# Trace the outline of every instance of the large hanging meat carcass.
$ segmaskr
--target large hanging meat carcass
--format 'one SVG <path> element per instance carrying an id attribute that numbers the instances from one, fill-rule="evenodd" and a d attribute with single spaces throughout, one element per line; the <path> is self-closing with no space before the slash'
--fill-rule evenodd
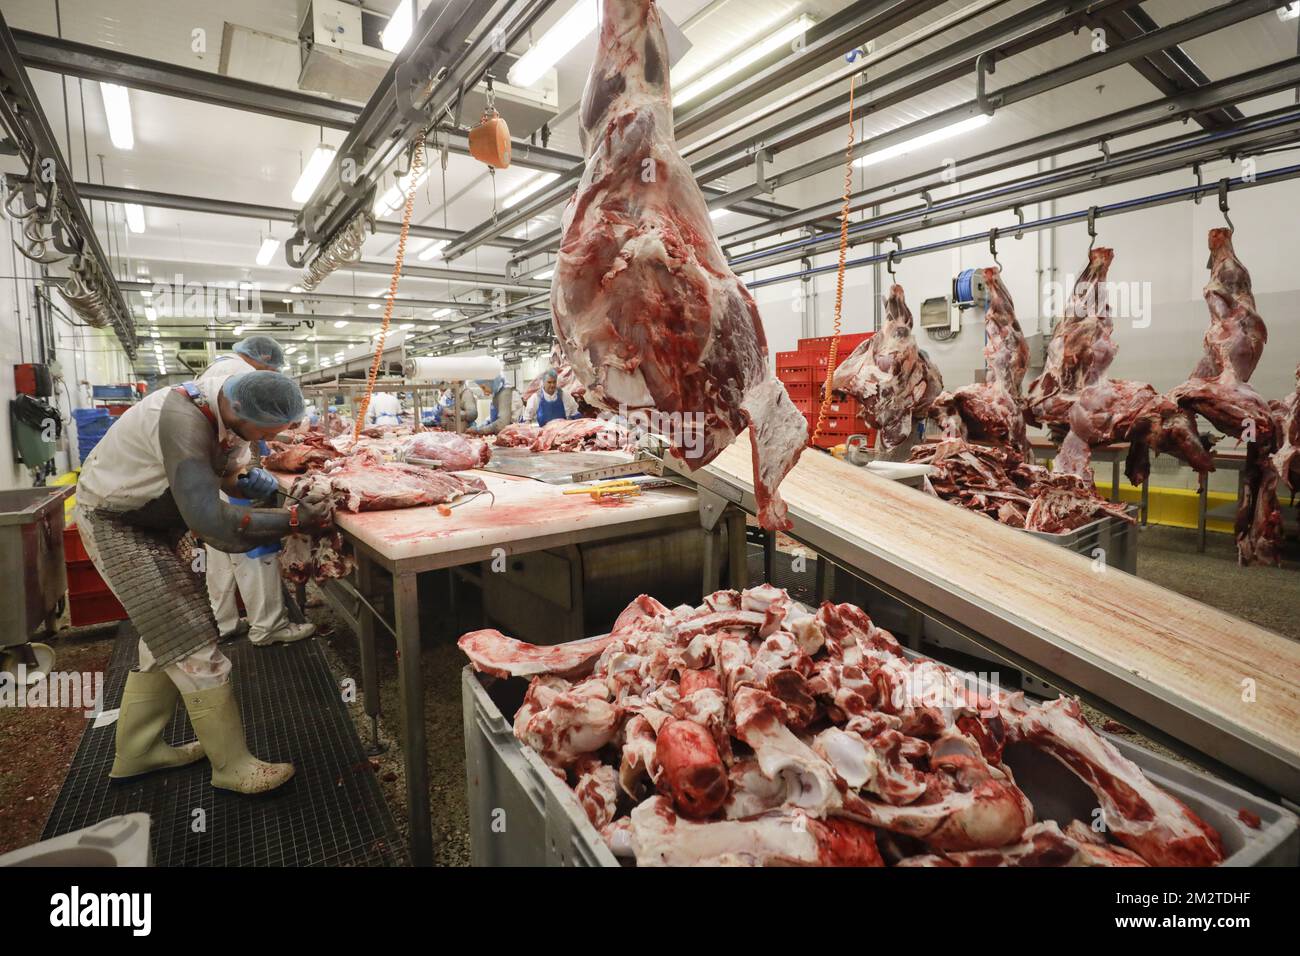
<path id="1" fill-rule="evenodd" d="M 665 37 L 654 0 L 603 0 L 597 53 L 581 104 L 580 131 L 586 159 L 585 173 L 564 214 L 551 301 L 555 331 L 564 356 L 586 389 L 587 402 L 618 414 L 653 410 L 675 453 L 693 469 L 710 463 L 746 426 L 752 430 L 754 481 L 760 521 L 767 528 L 789 527 L 777 487 L 807 444 L 807 422 L 768 369 L 766 340 L 754 301 L 721 253 L 702 194 L 675 145 Z"/>

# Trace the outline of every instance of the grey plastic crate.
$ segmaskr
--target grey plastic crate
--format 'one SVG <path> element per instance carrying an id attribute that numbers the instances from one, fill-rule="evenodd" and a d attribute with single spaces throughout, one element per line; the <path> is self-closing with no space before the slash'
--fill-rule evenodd
<path id="1" fill-rule="evenodd" d="M 1091 558 L 1097 558 L 1099 548 L 1103 553 L 1106 566 L 1136 575 L 1137 559 L 1138 525 L 1135 521 L 1128 521 L 1116 516 L 1108 516 L 1068 532 L 1057 534 L 1040 531 L 1025 531 L 1030 535 Z M 1139 513 L 1138 506 L 1130 504 L 1124 509 L 1130 517 L 1135 518 Z"/>
<path id="2" fill-rule="evenodd" d="M 518 679 L 491 681 L 464 667 L 462 685 L 472 865 L 481 866 L 619 866 L 618 862 L 588 819 L 570 788 L 513 735 L 511 718 L 522 701 L 527 681 Z M 1300 832 L 1296 816 L 1282 807 L 1148 751 L 1124 739 L 1107 735 L 1126 757 L 1138 764 L 1153 781 L 1177 796 L 1223 835 L 1227 866 L 1296 866 L 1300 861 Z M 1048 755 L 1027 746 L 1011 746 L 1004 758 L 1041 819 L 1090 821 L 1097 801 L 1082 781 Z M 1242 808 L 1260 816 L 1260 829 L 1248 828 L 1237 815 Z"/>

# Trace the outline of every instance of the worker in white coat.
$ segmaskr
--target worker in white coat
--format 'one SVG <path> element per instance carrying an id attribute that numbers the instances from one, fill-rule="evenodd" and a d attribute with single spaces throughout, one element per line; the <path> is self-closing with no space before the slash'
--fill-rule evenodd
<path id="1" fill-rule="evenodd" d="M 471 382 L 466 382 L 461 389 L 458 399 L 459 403 L 460 419 L 463 428 L 467 430 L 475 424 L 479 415 L 478 400 L 482 393 L 482 389 L 478 384 Z M 453 419 L 450 410 L 443 415 L 445 420 Z"/>
<path id="2" fill-rule="evenodd" d="M 515 420 L 516 408 L 516 398 L 515 389 L 506 383 L 504 377 L 498 376 L 494 379 L 477 380 L 481 393 L 491 398 L 490 412 L 487 421 L 468 430 L 472 435 L 489 435 L 496 434 Z"/>
<path id="3" fill-rule="evenodd" d="M 522 419 L 527 422 L 534 422 L 540 426 L 545 426 L 549 421 L 557 419 L 575 419 L 579 417 L 579 410 L 576 400 L 558 385 L 558 375 L 555 369 L 547 369 L 543 374 L 541 387 L 530 397 Z"/>
<path id="4" fill-rule="evenodd" d="M 367 407 L 366 418 L 366 425 L 398 425 L 403 413 L 402 404 L 398 395 L 390 392 L 376 391 L 372 396 Z"/>
<path id="5" fill-rule="evenodd" d="M 315 625 L 310 622 L 295 623 L 290 620 L 285 603 L 279 561 L 281 542 L 277 539 L 242 553 L 229 553 L 210 546 L 206 548 L 206 580 L 209 597 L 222 642 L 240 636 L 246 628 L 251 644 L 260 647 L 302 640 L 315 634 Z M 241 341 L 234 346 L 235 355 L 216 361 L 198 377 L 200 386 L 218 384 L 232 375 L 255 369 L 277 369 L 283 365 L 284 357 L 280 344 L 268 336 L 252 336 Z M 242 597 L 247 614 L 247 626 L 240 618 L 237 596 Z M 231 504 L 248 506 L 252 502 L 244 497 L 228 498 Z M 258 490 L 264 493 L 274 493 L 273 479 L 268 476 L 270 483 Z"/>
<path id="6" fill-rule="evenodd" d="M 274 371 L 250 371 L 157 390 L 123 414 L 85 460 L 78 482 L 75 521 L 91 561 L 127 613 L 139 638 L 139 667 L 128 675 L 119 707 L 111 778 L 124 778 L 209 758 L 212 786 L 242 793 L 259 793 L 277 788 L 293 776 L 292 764 L 260 761 L 249 752 L 239 707 L 231 681 L 231 663 L 219 650 L 217 625 L 196 568 L 198 557 L 184 547 L 187 531 L 223 552 L 243 552 L 296 532 L 321 532 L 330 526 L 333 508 L 327 496 L 310 496 L 285 508 L 235 506 L 222 499 L 220 492 L 254 499 L 270 475 L 238 466 L 248 443 L 265 439 L 301 419 L 304 409 L 301 393 L 293 381 Z M 163 736 L 180 697 L 199 741 L 179 747 L 170 746 Z"/>

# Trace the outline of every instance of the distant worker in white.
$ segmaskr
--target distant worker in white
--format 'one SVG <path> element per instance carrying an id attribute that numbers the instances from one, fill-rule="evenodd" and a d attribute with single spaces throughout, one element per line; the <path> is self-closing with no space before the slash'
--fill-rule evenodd
<path id="1" fill-rule="evenodd" d="M 309 622 L 295 623 L 290 621 L 285 604 L 278 557 L 283 546 L 277 539 L 243 553 L 227 553 L 211 546 L 206 547 L 206 577 L 208 593 L 222 641 L 239 636 L 242 627 L 236 595 L 242 596 L 248 618 L 247 630 L 251 644 L 259 647 L 302 640 L 315 634 L 315 625 Z M 282 348 L 276 340 L 267 336 L 252 336 L 237 343 L 233 350 L 235 354 L 216 361 L 200 375 L 197 381 L 201 387 L 250 370 L 277 370 L 285 363 Z M 267 496 L 277 491 L 274 479 L 263 470 L 264 477 L 252 490 L 252 497 Z M 253 502 L 247 497 L 229 497 L 230 504 L 248 506 Z M 260 456 L 268 450 L 259 446 L 255 464 L 260 464 Z"/>
<path id="2" fill-rule="evenodd" d="M 486 422 L 477 425 L 468 431 L 472 434 L 486 435 L 498 433 L 506 426 L 516 420 L 516 416 L 523 404 L 518 402 L 514 388 L 508 385 L 503 376 L 498 376 L 494 379 L 484 379 L 476 380 L 483 394 L 491 398 L 489 416 Z"/>
<path id="3" fill-rule="evenodd" d="M 269 474 L 242 469 L 248 443 L 265 439 L 301 419 L 304 409 L 301 393 L 290 379 L 273 371 L 250 371 L 157 390 L 123 414 L 85 460 L 79 480 L 75 518 L 83 542 L 95 566 L 127 612 L 139 638 L 139 667 L 129 674 L 120 704 L 111 777 L 122 778 L 194 762 L 206 754 L 211 764 L 213 787 L 254 794 L 279 787 L 293 776 L 292 764 L 263 762 L 249 752 L 231 678 L 231 664 L 218 647 L 218 629 L 192 556 L 179 546 L 187 529 L 221 552 L 242 553 L 297 531 L 318 531 L 329 526 L 332 508 L 327 500 L 309 500 L 282 508 L 236 506 L 222 500 L 221 491 L 252 499 Z M 163 737 L 180 696 L 199 742 L 172 748 Z"/>
<path id="4" fill-rule="evenodd" d="M 399 425 L 403 412 L 401 400 L 397 394 L 389 392 L 376 391 L 372 396 L 366 412 L 366 425 Z"/>
<path id="5" fill-rule="evenodd" d="M 580 416 L 576 400 L 564 390 L 558 387 L 558 375 L 555 369 L 547 369 L 543 374 L 542 385 L 529 400 L 523 415 L 523 420 L 542 426 L 555 419 L 574 419 Z"/>

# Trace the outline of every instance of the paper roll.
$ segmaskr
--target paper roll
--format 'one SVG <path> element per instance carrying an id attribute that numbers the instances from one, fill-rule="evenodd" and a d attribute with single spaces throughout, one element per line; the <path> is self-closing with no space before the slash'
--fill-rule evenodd
<path id="1" fill-rule="evenodd" d="M 502 374 L 502 364 L 495 356 L 458 355 L 454 356 L 420 357 L 408 358 L 404 366 L 404 374 L 408 380 L 418 382 L 462 381 L 480 379 L 493 379 Z"/>

